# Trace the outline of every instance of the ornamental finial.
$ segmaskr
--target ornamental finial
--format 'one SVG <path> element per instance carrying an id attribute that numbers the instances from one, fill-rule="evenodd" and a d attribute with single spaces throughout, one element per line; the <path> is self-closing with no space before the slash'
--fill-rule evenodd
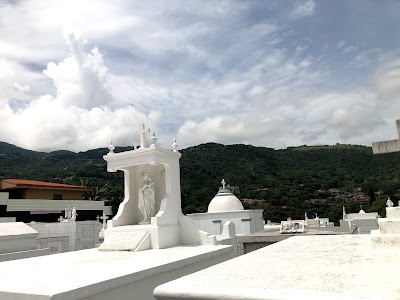
<path id="1" fill-rule="evenodd" d="M 110 143 L 109 147 L 108 145 L 109 153 L 107 155 L 115 154 L 114 153 L 115 145 L 114 147 L 113 142 L 111 139 Z"/>
<path id="2" fill-rule="evenodd" d="M 177 145 L 176 141 L 176 137 L 175 139 L 174 137 L 172 147 L 174 152 L 177 152 L 178 143 Z"/>
<path id="3" fill-rule="evenodd" d="M 155 136 L 155 132 L 154 131 L 150 139 L 151 140 L 151 144 L 150 147 L 154 147 L 152 148 L 156 147 L 156 141 L 159 139 Z"/>

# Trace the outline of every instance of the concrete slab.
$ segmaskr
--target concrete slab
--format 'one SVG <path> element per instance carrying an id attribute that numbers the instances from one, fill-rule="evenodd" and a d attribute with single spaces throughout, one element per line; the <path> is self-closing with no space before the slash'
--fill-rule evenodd
<path id="1" fill-rule="evenodd" d="M 127 294 L 127 290 L 132 289 L 132 284 L 139 283 L 134 289 L 138 295 L 138 299 L 150 299 L 147 293 L 152 297 L 152 290 L 158 285 L 162 283 L 213 265 L 233 257 L 233 246 L 181 246 L 165 249 L 153 249 L 139 252 L 119 251 L 99 251 L 95 249 L 91 249 L 32 258 L 1 263 L 0 286 L 0 300 L 9 299 L 17 300 L 50 299 L 54 300 L 79 299 L 132 299 L 131 295 Z M 144 291 L 142 296 L 139 292 L 140 289 Z"/>
<path id="2" fill-rule="evenodd" d="M 258 250 L 185 277 L 167 283 L 156 288 L 154 294 L 157 300 L 197 299 L 302 299 L 400 299 L 400 286 L 397 276 L 400 265 L 400 250 L 373 250 L 371 243 L 371 237 L 367 235 L 333 235 L 331 236 L 297 236 Z"/>

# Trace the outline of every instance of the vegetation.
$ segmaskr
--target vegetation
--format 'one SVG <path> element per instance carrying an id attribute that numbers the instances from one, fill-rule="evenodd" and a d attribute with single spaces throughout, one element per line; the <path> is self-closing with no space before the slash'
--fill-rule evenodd
<path id="1" fill-rule="evenodd" d="M 240 188 L 239 199 L 261 199 L 252 204 L 244 204 L 246 208 L 263 208 L 265 220 L 279 221 L 291 217 L 295 219 L 303 219 L 306 211 L 311 218 L 315 213 L 322 217 L 327 217 L 336 222 L 341 218 L 343 204 L 348 212 L 358 212 L 360 208 L 359 203 L 353 201 L 344 203 L 328 190 L 336 187 L 342 192 L 351 192 L 358 188 L 370 199 L 370 203 L 362 206 L 365 211 L 378 211 L 383 217 L 386 196 L 390 196 L 396 204 L 400 196 L 400 171 L 396 165 L 400 160 L 400 153 L 393 153 L 382 155 L 372 155 L 371 147 L 350 145 L 289 147 L 285 151 L 247 145 L 226 145 L 208 143 L 181 150 L 181 185 L 183 209 L 185 213 L 205 212 L 209 203 L 218 190 L 222 177 L 227 183 Z M 108 200 L 115 208 L 123 197 L 123 172 L 111 173 L 106 172 L 106 163 L 101 157 L 109 151 L 105 148 L 76 153 L 67 151 L 58 151 L 47 153 L 25 150 L 0 141 L 0 180 L 8 178 L 30 179 L 96 187 L 96 192 L 85 196 L 93 200 Z M 116 152 L 131 150 L 133 147 L 117 147 Z"/>

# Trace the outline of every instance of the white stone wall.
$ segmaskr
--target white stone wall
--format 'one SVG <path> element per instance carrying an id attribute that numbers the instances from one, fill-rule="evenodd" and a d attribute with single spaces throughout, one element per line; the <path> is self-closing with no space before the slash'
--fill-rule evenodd
<path id="1" fill-rule="evenodd" d="M 398 140 L 390 140 L 392 141 L 374 142 L 372 143 L 373 153 L 375 154 L 379 154 L 393 152 L 399 152 L 400 150 L 400 141 Z"/>
<path id="2" fill-rule="evenodd" d="M 203 230 L 211 234 L 216 235 L 221 235 L 223 226 L 227 221 L 232 221 L 235 225 L 236 234 L 249 234 L 257 232 L 263 231 L 265 223 L 262 217 L 262 210 L 244 210 L 242 211 L 236 211 L 216 213 L 187 214 L 187 216 L 192 219 L 195 225 L 198 229 Z"/>
<path id="3" fill-rule="evenodd" d="M 32 223 L 27 224 L 40 233 L 36 241 L 38 248 L 50 248 L 50 254 L 93 248 L 99 243 L 99 233 L 102 227 L 98 221 L 79 221 L 75 222 L 44 223 Z"/>
<path id="4" fill-rule="evenodd" d="M 14 217 L 0 217 L 0 223 L 3 223 L 16 222 L 16 218 Z"/>

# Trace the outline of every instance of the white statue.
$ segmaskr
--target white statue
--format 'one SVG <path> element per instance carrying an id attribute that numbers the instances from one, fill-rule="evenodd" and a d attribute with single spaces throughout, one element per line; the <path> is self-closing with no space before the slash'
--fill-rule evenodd
<path id="1" fill-rule="evenodd" d="M 72 210 L 71 220 L 74 221 L 76 220 L 76 218 L 78 215 L 76 211 L 76 209 L 74 206 Z"/>
<path id="2" fill-rule="evenodd" d="M 72 212 L 70 207 L 66 208 L 65 209 L 65 215 L 64 220 L 68 220 L 71 219 L 72 215 Z"/>
<path id="3" fill-rule="evenodd" d="M 139 200 L 138 207 L 141 212 L 143 216 L 143 221 L 140 223 L 150 223 L 151 219 L 155 214 L 155 202 L 154 183 L 147 173 L 142 173 L 143 179 L 142 186 L 139 190 Z"/>
<path id="4" fill-rule="evenodd" d="M 394 205 L 394 204 L 391 200 L 389 196 L 386 203 L 387 207 L 393 207 Z"/>
<path id="5" fill-rule="evenodd" d="M 345 217 L 346 213 L 345 206 L 343 206 L 343 220 Z"/>

